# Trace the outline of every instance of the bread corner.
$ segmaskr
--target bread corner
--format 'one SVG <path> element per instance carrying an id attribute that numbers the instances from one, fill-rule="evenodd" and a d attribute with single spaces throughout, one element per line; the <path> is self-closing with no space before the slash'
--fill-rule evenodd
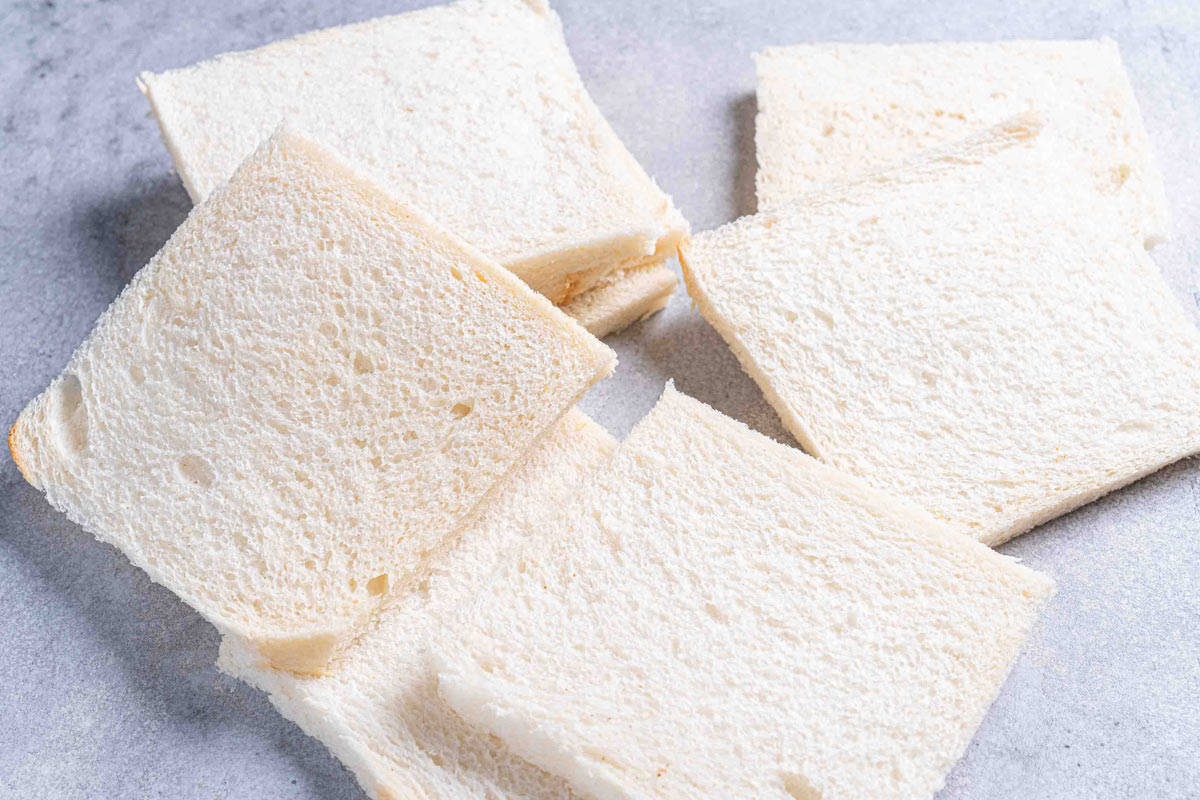
<path id="1" fill-rule="evenodd" d="M 36 487 L 36 484 L 33 479 L 26 463 L 22 457 L 17 444 L 17 434 L 20 424 L 20 418 L 9 428 L 8 435 L 8 447 L 12 458 L 23 478 L 30 484 Z"/>

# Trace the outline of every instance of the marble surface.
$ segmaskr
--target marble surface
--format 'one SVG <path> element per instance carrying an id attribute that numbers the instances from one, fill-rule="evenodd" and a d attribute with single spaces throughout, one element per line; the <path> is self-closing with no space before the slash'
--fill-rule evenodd
<path id="1" fill-rule="evenodd" d="M 322 748 L 276 715 L 263 696 L 215 671 L 215 631 L 124 559 L 52 511 L 6 458 L 0 463 L 0 796 L 39 798 L 362 798 L 353 780 Z M 62 366 L 100 313 L 185 216 L 190 206 L 133 78 L 140 69 L 160 70 L 303 31 L 406 9 L 406 0 L 253 3 L 249 0 L 88 2 L 0 0 L 0 420 L 5 426 Z M 1166 177 L 1175 216 L 1176 237 L 1153 254 L 1190 314 L 1200 313 L 1200 4 L 991 0 L 910 4 L 893 0 L 706 2 L 558 0 L 567 38 L 589 89 L 622 138 L 701 231 L 753 209 L 753 51 L 764 45 L 808 41 L 1114 37 L 1120 44 Z M 1200 461 L 1181 463 L 1015 541 L 1002 549 L 1055 576 L 1060 586 L 1027 650 L 940 798 L 1200 798 Z M 652 405 L 665 380 L 774 437 L 789 442 L 772 410 L 680 290 L 666 312 L 612 340 L 622 359 L 617 375 L 587 396 L 584 408 L 619 436 Z"/>

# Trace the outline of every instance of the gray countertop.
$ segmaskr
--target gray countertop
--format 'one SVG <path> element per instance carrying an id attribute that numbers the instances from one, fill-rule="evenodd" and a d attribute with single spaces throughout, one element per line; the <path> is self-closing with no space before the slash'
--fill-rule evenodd
<path id="1" fill-rule="evenodd" d="M 35 798 L 361 798 L 354 781 L 325 750 L 275 714 L 263 696 L 215 671 L 215 630 L 120 556 L 53 512 L 3 457 L 0 479 L 0 796 Z M 407 9 L 407 0 L 253 3 L 248 0 L 88 2 L 0 0 L 0 421 L 4 426 L 59 371 L 98 315 L 181 222 L 190 206 L 133 77 L 304 31 Z M 589 89 L 624 141 L 701 231 L 753 210 L 754 80 L 750 54 L 764 45 L 808 41 L 1114 37 L 1120 44 L 1165 174 L 1176 235 L 1153 252 L 1174 291 L 1195 316 L 1200 298 L 1200 4 L 994 0 L 908 4 L 891 0 L 671 3 L 664 0 L 558 1 L 569 43 Z M 1056 577 L 1059 587 L 1027 649 L 941 798 L 1200 798 L 1200 462 L 1194 459 L 1169 468 L 1001 548 Z M 665 381 L 770 435 L 790 442 L 760 393 L 679 289 L 667 311 L 611 340 L 622 360 L 616 376 L 588 395 L 583 407 L 619 437 L 653 404 Z"/>

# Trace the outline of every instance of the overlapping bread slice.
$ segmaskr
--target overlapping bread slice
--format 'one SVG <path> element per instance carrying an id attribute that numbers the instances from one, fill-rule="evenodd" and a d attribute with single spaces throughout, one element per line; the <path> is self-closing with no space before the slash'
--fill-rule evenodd
<path id="1" fill-rule="evenodd" d="M 289 119 L 363 168 L 399 197 L 411 198 L 445 226 L 557 303 L 569 301 L 614 271 L 661 262 L 672 255 L 688 224 L 624 147 L 587 94 L 566 47 L 559 20 L 543 0 L 461 0 L 456 3 L 312 33 L 161 74 L 143 74 L 140 79 L 181 177 L 194 200 L 202 199 L 229 177 L 235 167 L 282 120 Z"/>
<path id="2" fill-rule="evenodd" d="M 318 672 L 339 644 L 376 608 L 409 589 L 470 518 L 491 489 L 587 388 L 614 368 L 613 353 L 508 272 L 357 174 L 319 145 L 283 129 L 244 163 L 229 182 L 202 203 L 109 308 L 58 378 L 23 411 L 10 433 L 10 449 L 28 481 L 45 492 L 50 504 L 123 553 L 219 627 L 280 667 Z"/>
<path id="3" fill-rule="evenodd" d="M 1068 146 L 1031 116 L 1022 116 L 967 140 L 920 156 L 905 165 L 787 203 L 698 236 L 680 252 L 689 293 L 763 390 L 785 424 L 809 453 L 896 496 L 904 497 L 987 544 L 996 544 L 1200 449 L 1200 336 L 1135 236 L 1130 235 Z"/>
<path id="4" fill-rule="evenodd" d="M 478 587 L 478 598 L 439 639 L 439 692 L 463 717 L 500 737 L 514 752 L 567 780 L 578 793 L 592 798 L 914 798 L 931 796 L 964 749 L 1002 683 L 1051 585 L 1048 579 L 951 530 L 924 514 L 667 388 L 664 397 L 549 525 L 530 538 Z"/>
<path id="5" fill-rule="evenodd" d="M 482 591 L 497 559 L 526 534 L 539 529 L 537 520 L 569 501 L 580 481 L 607 460 L 617 443 L 601 428 L 578 411 L 571 411 L 538 443 L 529 459 L 511 474 L 475 524 L 464 532 L 457 546 L 441 560 L 419 589 L 382 614 L 376 625 L 333 663 L 324 677 L 297 676 L 258 665 L 254 657 L 230 639 L 223 644 L 220 665 L 226 671 L 268 692 L 279 712 L 321 741 L 354 772 L 363 787 L 373 798 L 550 798 L 571 796 L 566 784 L 510 753 L 501 741 L 467 724 L 440 699 L 428 653 L 431 642 L 454 622 L 456 613 Z"/>
<path id="6" fill-rule="evenodd" d="M 1083 152 L 1097 190 L 1118 198 L 1123 221 L 1151 244 L 1166 237 L 1170 222 L 1162 177 L 1156 165 L 1142 118 L 1116 44 L 1110 39 L 1087 41 L 942 42 L 909 44 L 816 44 L 769 48 L 756 55 L 758 81 L 756 139 L 758 164 L 757 193 L 761 209 L 836 181 L 895 164 L 922 149 L 954 141 L 1029 109 L 1039 110 Z"/>
<path id="7" fill-rule="evenodd" d="M 596 337 L 603 337 L 648 317 L 666 306 L 677 284 L 675 274 L 660 261 L 642 266 L 620 270 L 607 276 L 592 288 L 561 306 L 563 312 L 575 319 Z"/>

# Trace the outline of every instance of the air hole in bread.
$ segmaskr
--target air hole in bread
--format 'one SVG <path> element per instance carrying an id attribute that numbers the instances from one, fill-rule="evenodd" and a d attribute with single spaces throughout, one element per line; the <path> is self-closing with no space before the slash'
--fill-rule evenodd
<path id="1" fill-rule="evenodd" d="M 454 278 L 461 281 L 463 278 L 462 274 L 457 268 L 451 267 L 450 271 Z"/>
<path id="2" fill-rule="evenodd" d="M 204 458 L 196 455 L 188 455 L 180 459 L 178 463 L 179 472 L 184 479 L 203 488 L 211 487 L 215 477 L 212 467 Z"/>
<path id="3" fill-rule="evenodd" d="M 711 602 L 706 602 L 704 607 L 707 614 L 716 621 L 723 623 L 728 622 L 728 617 L 721 609 Z"/>
<path id="4" fill-rule="evenodd" d="M 366 374 L 373 371 L 374 366 L 370 358 L 360 351 L 355 354 L 353 361 L 354 370 L 356 374 Z"/>
<path id="5" fill-rule="evenodd" d="M 326 321 L 319 326 L 319 331 L 324 335 L 330 338 L 336 338 L 340 332 L 338 326 L 332 322 Z"/>
<path id="6" fill-rule="evenodd" d="M 353 283 L 353 275 L 349 268 L 344 265 L 341 270 L 341 281 L 347 286 L 351 286 Z"/>
<path id="7" fill-rule="evenodd" d="M 373 596 L 381 596 L 387 592 L 389 579 L 388 574 L 384 573 L 374 577 L 367 582 L 366 587 L 369 594 Z"/>
<path id="8" fill-rule="evenodd" d="M 129 368 L 130 377 L 135 385 L 140 385 L 144 383 L 145 379 L 145 374 L 143 369 L 137 364 L 132 364 Z"/>
<path id="9" fill-rule="evenodd" d="M 451 412 L 456 419 L 461 419 L 471 412 L 473 408 L 473 402 L 470 401 L 457 403 L 452 407 Z"/>
<path id="10" fill-rule="evenodd" d="M 81 383 L 74 373 L 65 373 L 57 388 L 57 418 L 56 433 L 59 447 L 66 453 L 73 456 L 83 453 L 88 445 L 88 421 L 87 410 L 82 393 Z"/>
<path id="11" fill-rule="evenodd" d="M 810 782 L 801 775 L 793 773 L 781 773 L 781 777 L 785 791 L 796 800 L 821 800 L 822 796 L 820 792 L 812 786 Z"/>

